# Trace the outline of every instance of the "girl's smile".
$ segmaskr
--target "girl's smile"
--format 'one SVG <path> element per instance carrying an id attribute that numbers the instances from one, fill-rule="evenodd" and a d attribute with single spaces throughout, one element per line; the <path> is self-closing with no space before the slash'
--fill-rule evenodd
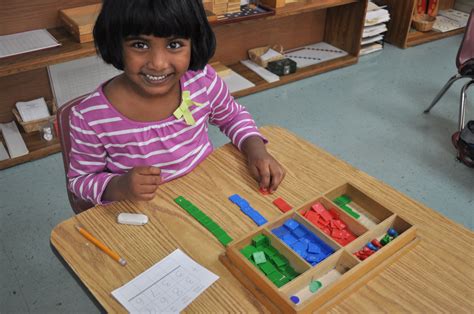
<path id="1" fill-rule="evenodd" d="M 191 57 L 191 41 L 188 39 L 173 37 L 164 38 L 151 35 L 141 35 L 139 36 L 131 36 L 125 39 L 123 45 L 124 67 L 124 73 L 133 88 L 139 96 L 150 97 L 158 97 L 169 96 L 169 94 L 179 92 L 179 79 L 188 70 Z"/>
<path id="2" fill-rule="evenodd" d="M 142 75 L 143 75 L 146 82 L 146 83 L 154 85 L 163 84 L 164 84 L 170 80 L 172 78 L 173 74 L 155 75 L 143 73 Z"/>

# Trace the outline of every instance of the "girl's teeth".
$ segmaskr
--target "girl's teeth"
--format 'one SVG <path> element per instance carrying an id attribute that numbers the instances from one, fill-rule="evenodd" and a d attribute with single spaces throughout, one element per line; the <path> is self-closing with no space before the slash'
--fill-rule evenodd
<path id="1" fill-rule="evenodd" d="M 151 80 L 156 80 L 154 81 L 162 80 L 166 78 L 166 75 L 160 76 L 154 76 L 146 74 L 146 77 Z"/>

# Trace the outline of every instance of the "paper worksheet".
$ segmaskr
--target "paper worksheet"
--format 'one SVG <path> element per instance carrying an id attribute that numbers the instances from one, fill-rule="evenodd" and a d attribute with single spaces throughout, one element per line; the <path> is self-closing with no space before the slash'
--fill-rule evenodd
<path id="1" fill-rule="evenodd" d="M 45 29 L 43 29 L 25 32 L 0 36 L 0 58 L 24 53 L 48 48 L 58 46 L 61 44 Z"/>
<path id="2" fill-rule="evenodd" d="M 197 263 L 179 249 L 178 249 L 123 286 L 113 291 L 112 294 L 130 313 L 177 313 L 181 311 L 214 282 L 219 278 L 219 277 Z"/>

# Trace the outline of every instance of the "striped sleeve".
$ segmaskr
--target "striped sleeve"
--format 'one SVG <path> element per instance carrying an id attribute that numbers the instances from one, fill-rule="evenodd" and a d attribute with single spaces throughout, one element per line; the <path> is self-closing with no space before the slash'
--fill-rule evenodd
<path id="1" fill-rule="evenodd" d="M 241 105 L 236 102 L 235 101 L 224 81 L 220 78 L 212 67 L 207 66 L 207 76 L 210 81 L 207 92 L 210 100 L 211 113 L 210 114 L 210 123 L 219 127 L 222 132 L 228 137 L 236 147 L 240 150 L 243 143 L 249 136 L 258 136 L 266 143 L 268 142 L 259 131 L 254 120 L 248 111 Z"/>
<path id="2" fill-rule="evenodd" d="M 105 172 L 106 167 L 106 151 L 95 132 L 88 124 L 81 113 L 73 106 L 70 115 L 70 137 L 71 145 L 69 169 L 67 174 L 68 180 L 68 188 L 78 197 L 96 204 L 103 204 L 102 197 L 104 191 L 108 183 L 116 174 Z"/>

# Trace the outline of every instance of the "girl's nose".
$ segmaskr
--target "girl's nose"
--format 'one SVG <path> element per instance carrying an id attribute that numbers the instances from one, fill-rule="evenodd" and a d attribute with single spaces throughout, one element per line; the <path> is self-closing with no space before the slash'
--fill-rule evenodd
<path id="1" fill-rule="evenodd" d="M 148 63 L 149 67 L 156 70 L 160 70 L 165 69 L 168 65 L 169 61 L 167 56 L 166 51 L 158 50 L 159 49 L 155 49 L 151 51 L 150 56 Z"/>

